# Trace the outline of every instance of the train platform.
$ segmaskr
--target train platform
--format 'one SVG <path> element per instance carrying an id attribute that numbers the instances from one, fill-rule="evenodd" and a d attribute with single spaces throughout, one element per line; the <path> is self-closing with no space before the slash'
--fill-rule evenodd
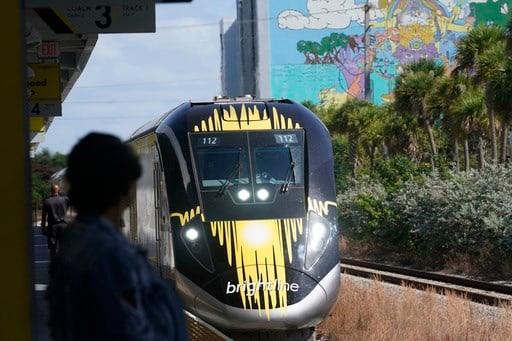
<path id="1" fill-rule="evenodd" d="M 46 302 L 44 297 L 46 288 L 48 284 L 48 270 L 50 262 L 50 258 L 47 246 L 46 237 L 41 234 L 41 227 L 33 227 L 33 235 L 34 263 L 33 267 L 34 271 L 34 283 L 36 311 L 35 336 L 35 341 L 49 341 L 53 339 L 49 336 L 49 331 L 47 325 L 47 309 Z"/>

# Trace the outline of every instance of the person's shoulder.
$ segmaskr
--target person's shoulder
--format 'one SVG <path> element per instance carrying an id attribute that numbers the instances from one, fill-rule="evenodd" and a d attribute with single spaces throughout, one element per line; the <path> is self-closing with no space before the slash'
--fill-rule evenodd
<path id="1" fill-rule="evenodd" d="M 60 202 L 62 200 L 61 196 L 51 196 L 47 197 L 44 201 L 45 203 L 50 204 Z"/>
<path id="2" fill-rule="evenodd" d="M 73 231 L 74 237 L 84 239 L 93 244 L 101 245 L 108 248 L 119 250 L 132 249 L 132 245 L 114 226 L 102 219 L 95 220 L 94 222 L 85 222 L 75 219 L 69 225 L 70 229 L 68 230 Z"/>
<path id="3" fill-rule="evenodd" d="M 115 244 L 115 239 L 109 231 L 104 228 L 102 228 L 101 223 L 95 222 L 83 222 L 75 219 L 69 223 L 65 231 L 66 235 L 70 238 L 74 238 L 85 241 L 89 243 L 94 243 L 100 245 L 108 245 Z"/>
<path id="4" fill-rule="evenodd" d="M 110 258 L 115 257 L 119 244 L 115 237 L 103 229 L 96 223 L 85 223 L 74 220 L 64 229 L 62 237 L 63 251 L 72 257 L 82 257 L 89 260 L 92 263 Z"/>

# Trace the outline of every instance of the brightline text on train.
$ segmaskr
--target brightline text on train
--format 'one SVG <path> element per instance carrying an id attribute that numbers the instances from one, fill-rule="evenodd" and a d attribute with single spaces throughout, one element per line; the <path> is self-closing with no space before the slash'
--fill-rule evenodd
<path id="1" fill-rule="evenodd" d="M 249 283 L 245 282 L 240 284 L 234 284 L 228 281 L 226 289 L 226 294 L 237 293 L 241 291 L 245 291 L 247 296 L 254 296 L 255 292 L 260 290 L 275 291 L 290 291 L 297 292 L 300 288 L 299 284 L 294 282 L 290 283 L 284 282 L 280 282 L 278 279 L 273 281 L 265 282 L 251 282 Z"/>

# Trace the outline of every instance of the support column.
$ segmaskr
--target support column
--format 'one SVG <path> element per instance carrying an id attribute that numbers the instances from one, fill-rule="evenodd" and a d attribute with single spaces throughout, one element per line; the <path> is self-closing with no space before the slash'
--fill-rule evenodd
<path id="1" fill-rule="evenodd" d="M 22 341 L 34 339 L 32 319 L 34 296 L 32 288 L 32 241 L 30 209 L 30 183 L 28 135 L 28 121 L 24 109 L 26 94 L 23 0 L 10 0 L 2 3 L 2 11 L 0 11 L 0 32 L 3 32 L 3 39 L 0 88 L 1 104 L 0 156 L 1 160 L 0 171 L 1 194 L 0 199 L 0 226 L 3 239 L 0 249 L 0 268 L 2 280 L 0 294 L 0 340 L 18 340 Z"/>

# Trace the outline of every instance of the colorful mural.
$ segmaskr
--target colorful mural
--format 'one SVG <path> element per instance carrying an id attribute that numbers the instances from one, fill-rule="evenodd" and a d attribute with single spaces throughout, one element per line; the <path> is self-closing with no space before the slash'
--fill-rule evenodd
<path id="1" fill-rule="evenodd" d="M 335 101 L 339 103 L 351 98 L 365 98 L 365 79 L 369 82 L 369 92 L 366 97 L 377 105 L 390 100 L 394 87 L 394 80 L 404 64 L 422 57 L 434 58 L 445 65 L 447 72 L 455 66 L 456 41 L 476 24 L 507 24 L 508 8 L 512 1 L 490 0 L 444 0 L 440 1 L 422 0 L 378 0 L 368 1 L 346 0 L 281 0 L 268 2 L 269 17 L 276 20 L 269 20 L 270 68 L 270 95 L 275 98 L 286 97 L 297 101 L 310 100 L 315 104 L 328 105 Z M 365 4 L 370 6 L 365 20 Z M 365 42 L 365 28 L 369 39 Z M 365 78 L 365 61 L 367 69 Z"/>

